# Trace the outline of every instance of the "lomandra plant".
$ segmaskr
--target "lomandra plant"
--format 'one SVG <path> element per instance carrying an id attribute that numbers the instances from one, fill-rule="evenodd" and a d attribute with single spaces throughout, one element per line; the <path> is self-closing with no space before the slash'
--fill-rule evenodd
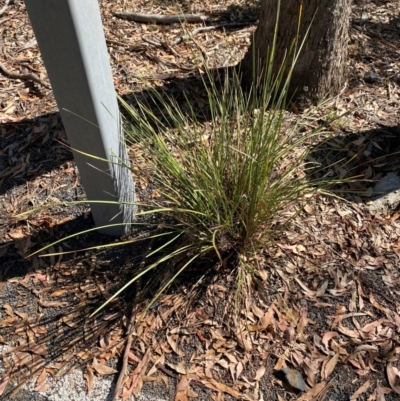
<path id="1" fill-rule="evenodd" d="M 134 107 L 122 99 L 120 100 L 128 115 L 125 126 L 126 139 L 143 158 L 147 174 L 158 194 L 138 215 L 151 214 L 163 228 L 153 235 L 158 245 L 144 259 L 150 261 L 98 309 L 94 313 L 110 302 L 129 286 L 151 270 L 159 269 L 167 263 L 173 266 L 173 272 L 169 279 L 162 282 L 154 298 L 158 297 L 186 268 L 200 260 L 206 261 L 208 265 L 236 269 L 240 278 L 246 272 L 257 275 L 257 268 L 251 264 L 252 257 L 274 240 L 301 208 L 306 196 L 315 193 L 328 184 L 323 178 L 316 181 L 310 180 L 307 171 L 316 167 L 306 163 L 312 147 L 322 134 L 320 130 L 300 132 L 301 121 L 291 125 L 286 122 L 287 96 L 292 71 L 301 47 L 295 39 L 286 59 L 281 61 L 280 68 L 275 68 L 275 37 L 262 76 L 254 77 L 258 87 L 244 90 L 241 85 L 240 70 L 228 69 L 222 79 L 205 65 L 202 81 L 202 89 L 208 101 L 208 122 L 204 123 L 199 119 L 198 112 L 189 98 L 181 104 L 167 94 L 149 87 L 150 98 L 146 103 L 136 99 Z"/>
<path id="2" fill-rule="evenodd" d="M 146 103 L 136 100 L 134 106 L 120 98 L 122 104 L 128 115 L 125 128 L 126 138 L 141 156 L 153 186 L 160 195 L 151 201 L 159 222 L 165 221 L 171 236 L 167 246 L 161 246 L 164 256 L 146 268 L 145 272 L 157 268 L 168 259 L 173 261 L 175 267 L 173 276 L 162 285 L 155 297 L 159 296 L 176 278 L 181 272 L 197 260 L 205 260 L 210 264 L 237 269 L 239 276 L 247 271 L 257 275 L 257 269 L 249 263 L 253 255 L 274 240 L 301 208 L 305 196 L 315 193 L 328 184 L 326 180 L 312 181 L 306 171 L 316 167 L 306 163 L 311 147 L 322 134 L 320 130 L 302 133 L 299 128 L 302 124 L 285 124 L 287 93 L 291 75 L 297 56 L 294 45 L 276 73 L 274 44 L 257 89 L 244 90 L 241 85 L 240 72 L 234 69 L 227 70 L 221 83 L 221 77 L 206 67 L 202 78 L 202 89 L 208 100 L 209 123 L 201 123 L 198 111 L 189 97 L 182 104 L 164 92 L 149 88 L 150 98 Z M 136 276 L 108 301 L 116 296 L 140 276 Z"/>

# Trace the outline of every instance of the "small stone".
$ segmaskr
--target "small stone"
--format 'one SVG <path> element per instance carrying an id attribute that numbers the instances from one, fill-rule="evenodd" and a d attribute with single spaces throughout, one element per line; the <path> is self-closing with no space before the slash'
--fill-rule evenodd
<path id="1" fill-rule="evenodd" d="M 400 178 L 395 172 L 389 172 L 386 176 L 382 177 L 379 181 L 373 188 L 372 196 L 372 200 L 368 204 L 369 209 L 372 214 L 376 214 L 378 212 L 385 214 L 392 212 L 400 205 Z"/>
<path id="2" fill-rule="evenodd" d="M 286 368 L 286 367 L 281 369 L 281 370 L 285 375 L 286 380 L 290 386 L 296 389 L 301 391 L 305 391 L 306 390 L 306 386 L 302 376 L 300 372 L 294 369 Z"/>
<path id="3" fill-rule="evenodd" d="M 379 78 L 378 74 L 372 71 L 365 73 L 364 78 L 365 82 L 370 83 L 378 82 Z"/>

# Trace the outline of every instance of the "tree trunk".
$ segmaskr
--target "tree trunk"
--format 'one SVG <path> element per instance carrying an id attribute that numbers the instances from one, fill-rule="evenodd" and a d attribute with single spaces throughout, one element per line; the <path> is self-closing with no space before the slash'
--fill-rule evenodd
<path id="1" fill-rule="evenodd" d="M 345 75 L 345 61 L 347 53 L 348 32 L 351 8 L 351 0 L 281 0 L 280 18 L 277 32 L 275 66 L 275 70 L 279 68 L 283 59 L 297 35 L 300 10 L 302 5 L 301 21 L 299 31 L 298 46 L 302 43 L 309 27 L 309 32 L 293 71 L 288 97 L 301 96 L 313 102 L 320 100 L 327 94 L 331 96 L 337 94 L 343 86 Z M 259 68 L 266 65 L 266 57 L 273 41 L 278 5 L 278 0 L 262 0 L 259 22 L 255 33 L 253 42 L 243 60 L 240 67 L 243 74 L 243 82 L 247 87 L 254 79 L 254 71 L 257 78 L 263 68 Z"/>

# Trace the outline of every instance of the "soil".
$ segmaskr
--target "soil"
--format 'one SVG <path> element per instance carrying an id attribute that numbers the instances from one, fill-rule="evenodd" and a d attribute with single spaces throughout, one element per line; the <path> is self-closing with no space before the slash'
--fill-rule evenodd
<path id="1" fill-rule="evenodd" d="M 146 395 L 169 400 L 180 400 L 176 394 L 185 379 L 191 379 L 190 389 L 198 395 L 197 400 L 226 400 L 237 399 L 345 401 L 350 399 L 367 401 L 398 400 L 400 392 L 400 302 L 400 273 L 399 269 L 400 213 L 398 208 L 385 214 L 371 214 L 367 208 L 372 186 L 388 173 L 399 174 L 400 128 L 400 24 L 397 1 L 353 1 L 348 60 L 348 82 L 340 95 L 312 112 L 309 127 L 326 124 L 336 135 L 315 153 L 315 159 L 325 160 L 325 172 L 340 159 L 353 157 L 331 174 L 359 177 L 354 182 L 333 189 L 346 196 L 346 201 L 320 196 L 312 199 L 274 246 L 264 250 L 258 263 L 266 275 L 262 293 L 249 289 L 235 314 L 235 272 L 221 270 L 214 274 L 204 274 L 202 265 L 189 273 L 156 302 L 135 327 L 125 386 Z M 74 234 L 94 228 L 88 203 L 70 205 L 66 202 L 86 199 L 52 92 L 36 82 L 0 77 L 0 344 L 15 349 L 0 361 L 0 396 L 6 379 L 11 383 L 3 395 L 8 400 L 10 389 L 32 377 L 37 391 L 22 389 L 15 399 L 45 401 L 47 380 L 77 367 L 86 373 L 89 388 L 93 371 L 98 381 L 106 375 L 104 366 L 120 370 L 126 330 L 140 287 L 157 276 L 147 275 L 142 283 L 135 283 L 93 318 L 89 315 L 137 272 L 149 243 L 147 230 L 142 228 L 112 241 L 121 243 L 142 235 L 143 241 L 112 248 L 94 249 L 111 241 L 94 230 L 69 238 Z M 207 110 L 207 99 L 201 91 L 198 63 L 205 54 L 211 68 L 229 67 L 241 59 L 249 45 L 258 15 L 259 2 L 156 2 L 99 1 L 117 92 L 127 100 L 148 98 L 143 76 L 158 89 L 182 102 L 193 97 L 199 110 Z M 0 18 L 1 48 L 7 68 L 22 72 L 33 72 L 47 79 L 22 0 L 14 0 Z M 244 26 L 199 34 L 194 42 L 172 43 L 184 33 L 180 25 L 164 26 L 135 23 L 116 18 L 113 13 L 121 10 L 157 14 L 189 12 L 210 16 L 220 24 L 239 22 Z M 299 371 L 309 387 L 304 395 L 288 385 L 279 369 L 285 365 Z M 142 168 L 131 150 L 139 200 L 150 200 L 153 189 L 139 173 Z M 29 256 L 54 240 L 59 242 L 43 253 L 71 252 L 47 257 Z M 41 206 L 50 206 L 32 215 L 19 214 Z M 363 6 L 367 9 L 368 21 L 360 26 Z M 364 78 L 372 71 L 379 76 L 373 83 Z M 185 24 L 184 29 L 193 30 L 201 25 Z M 147 228 L 157 223 L 150 218 L 144 222 Z M 295 120 L 299 117 L 293 109 L 288 119 Z M 189 278 L 198 285 L 192 293 Z M 209 260 L 205 273 L 215 265 Z M 152 298 L 141 298 L 143 306 Z M 335 117 L 348 112 L 344 120 Z"/>

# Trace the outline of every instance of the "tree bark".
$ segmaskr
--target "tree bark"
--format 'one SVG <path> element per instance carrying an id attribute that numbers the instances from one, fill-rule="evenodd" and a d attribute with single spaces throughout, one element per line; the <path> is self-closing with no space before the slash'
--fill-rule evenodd
<path id="1" fill-rule="evenodd" d="M 281 0 L 280 17 L 278 26 L 276 43 L 275 72 L 279 68 L 297 34 L 300 11 L 302 7 L 298 41 L 299 46 L 306 37 L 305 42 L 293 71 L 288 95 L 296 97 L 301 96 L 313 102 L 320 101 L 327 93 L 331 96 L 337 94 L 343 86 L 345 75 L 345 60 L 347 55 L 348 33 L 351 8 L 351 0 Z M 266 64 L 268 51 L 272 47 L 278 7 L 278 0 L 263 0 L 261 4 L 259 23 L 252 43 L 240 66 L 243 76 L 243 83 L 247 86 L 254 81 L 255 76 L 259 77 L 260 72 Z M 310 26 L 307 38 L 307 31 Z"/>

